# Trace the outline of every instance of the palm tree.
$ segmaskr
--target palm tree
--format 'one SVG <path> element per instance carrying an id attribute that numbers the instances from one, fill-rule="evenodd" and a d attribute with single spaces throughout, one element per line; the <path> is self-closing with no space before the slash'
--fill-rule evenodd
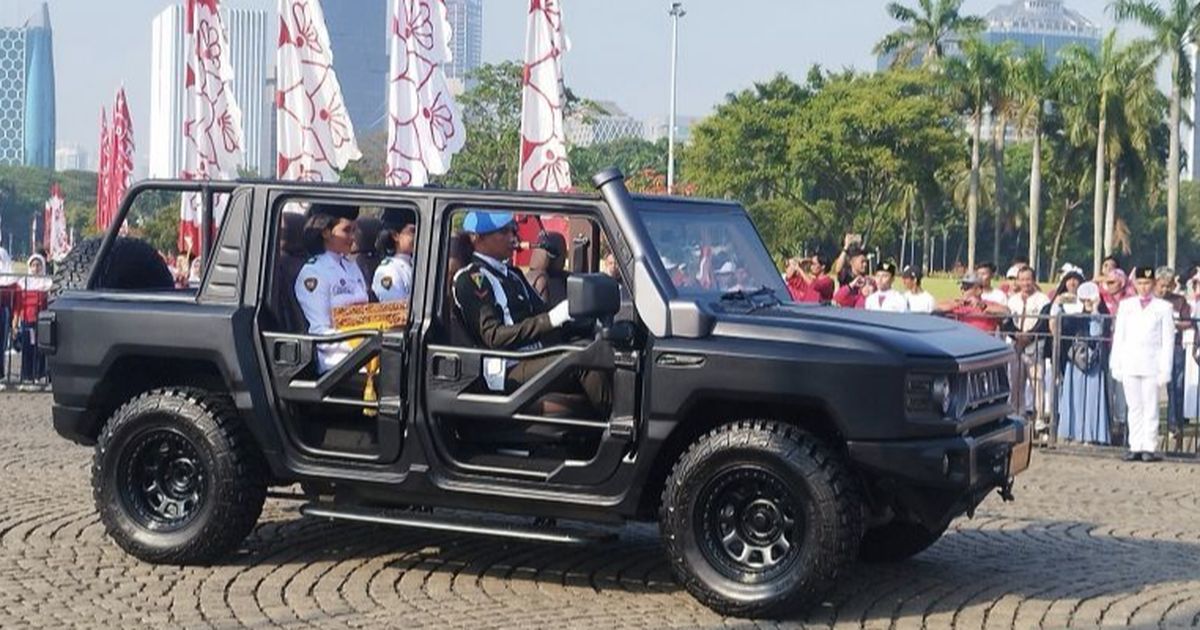
<path id="1" fill-rule="evenodd" d="M 946 67 L 950 84 L 958 93 L 963 109 L 969 112 L 972 124 L 971 139 L 971 158 L 969 175 L 967 205 L 968 215 L 968 268 L 974 268 L 976 257 L 977 225 L 980 190 L 982 123 L 992 91 L 993 82 L 999 71 L 1001 60 L 996 53 L 996 49 L 976 37 L 963 42 L 962 57 L 948 59 Z"/>
<path id="2" fill-rule="evenodd" d="M 1000 264 L 1000 244 L 1002 228 L 1008 206 L 1005 182 L 1004 159 L 1009 121 L 1015 115 L 1018 104 L 1014 78 L 1017 68 L 1018 58 L 1013 55 L 1013 46 L 1011 42 L 1005 42 L 994 46 L 993 54 L 996 60 L 990 88 L 989 105 L 992 121 L 993 142 L 992 148 L 996 187 L 995 192 L 993 246 L 992 262 Z"/>
<path id="3" fill-rule="evenodd" d="M 1166 9 L 1145 0 L 1117 0 L 1110 5 L 1117 20 L 1138 22 L 1150 31 L 1151 41 L 1159 58 L 1169 58 L 1171 63 L 1171 87 L 1169 105 L 1170 140 L 1167 166 L 1168 188 L 1167 212 L 1168 224 L 1167 265 L 1172 267 L 1176 265 L 1180 166 L 1180 143 L 1181 99 L 1191 94 L 1193 71 L 1186 50 L 1200 38 L 1200 2 L 1185 0 L 1168 0 Z"/>
<path id="4" fill-rule="evenodd" d="M 879 41 L 874 49 L 875 55 L 895 54 L 892 67 L 909 67 L 916 56 L 920 53 L 923 66 L 938 62 L 944 58 L 946 43 L 955 37 L 966 37 L 983 30 L 987 24 L 981 17 L 961 15 L 960 10 L 964 0 L 918 0 L 916 9 L 894 2 L 889 3 L 886 8 L 889 15 L 903 25 Z"/>
<path id="5" fill-rule="evenodd" d="M 1142 44 L 1135 43 L 1118 55 L 1114 76 L 1119 89 L 1110 99 L 1108 152 L 1109 170 L 1108 194 L 1104 222 L 1104 254 L 1109 255 L 1114 253 L 1117 223 L 1116 210 L 1123 178 L 1153 181 L 1152 175 L 1160 172 L 1154 153 L 1153 132 L 1161 123 L 1164 111 L 1169 107 L 1166 97 L 1159 91 L 1155 83 L 1154 64 L 1148 48 Z"/>
<path id="6" fill-rule="evenodd" d="M 1117 79 L 1118 57 L 1122 52 L 1117 46 L 1115 29 L 1103 39 L 1099 51 L 1094 52 L 1077 44 L 1064 49 L 1062 83 L 1059 90 L 1068 106 L 1073 106 L 1075 115 L 1069 117 L 1073 123 L 1072 130 L 1077 139 L 1086 132 L 1095 143 L 1093 201 L 1093 250 L 1094 274 L 1099 274 L 1103 256 L 1105 195 L 1105 176 L 1108 163 L 1106 152 L 1110 138 L 1109 125 L 1111 107 L 1110 102 L 1121 88 Z M 1091 103 L 1081 102 L 1070 94 L 1091 94 L 1095 100 Z M 1083 118 L 1077 115 L 1084 112 L 1091 113 L 1095 126 L 1083 122 Z"/>
<path id="7" fill-rule="evenodd" d="M 1029 218 L 1029 264 L 1036 271 L 1039 267 L 1039 246 L 1042 186 L 1042 149 L 1046 103 L 1051 96 L 1055 81 L 1054 72 L 1049 69 L 1044 47 L 1027 48 L 1017 65 L 1014 77 L 1014 86 L 1017 97 L 1017 125 L 1021 130 L 1030 134 L 1033 139 L 1028 208 Z"/>

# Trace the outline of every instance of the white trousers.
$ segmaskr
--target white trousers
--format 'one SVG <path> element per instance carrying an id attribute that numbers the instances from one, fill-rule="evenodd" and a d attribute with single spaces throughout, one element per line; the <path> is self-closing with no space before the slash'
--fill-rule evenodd
<path id="1" fill-rule="evenodd" d="M 1158 444 L 1159 410 L 1159 386 L 1156 378 L 1151 376 L 1125 376 L 1122 383 L 1128 409 L 1127 417 L 1129 449 L 1134 452 L 1155 452 Z"/>

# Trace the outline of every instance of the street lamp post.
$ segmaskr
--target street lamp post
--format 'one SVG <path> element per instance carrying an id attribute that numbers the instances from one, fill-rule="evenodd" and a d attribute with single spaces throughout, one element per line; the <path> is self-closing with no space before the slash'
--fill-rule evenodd
<path id="1" fill-rule="evenodd" d="M 667 194 L 673 194 L 674 188 L 674 179 L 675 161 L 674 157 L 676 124 L 677 60 L 678 27 L 679 19 L 687 14 L 683 8 L 682 2 L 672 2 L 669 14 L 672 19 L 671 81 L 670 98 L 670 106 L 668 136 Z"/>

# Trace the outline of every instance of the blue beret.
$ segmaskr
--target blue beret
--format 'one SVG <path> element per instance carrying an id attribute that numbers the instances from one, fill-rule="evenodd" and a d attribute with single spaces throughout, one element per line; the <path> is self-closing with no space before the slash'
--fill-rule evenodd
<path id="1" fill-rule="evenodd" d="M 463 225 L 463 230 L 469 233 L 480 234 L 488 234 L 504 228 L 513 222 L 513 214 L 506 212 L 484 211 L 474 210 L 467 213 Z"/>

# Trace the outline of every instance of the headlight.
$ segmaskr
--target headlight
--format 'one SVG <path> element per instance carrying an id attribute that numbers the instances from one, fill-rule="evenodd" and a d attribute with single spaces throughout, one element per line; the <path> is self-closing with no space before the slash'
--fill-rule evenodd
<path id="1" fill-rule="evenodd" d="M 906 385 L 906 410 L 911 414 L 934 414 L 945 416 L 950 413 L 953 401 L 953 395 L 950 377 L 945 375 L 913 374 L 908 377 Z"/>

